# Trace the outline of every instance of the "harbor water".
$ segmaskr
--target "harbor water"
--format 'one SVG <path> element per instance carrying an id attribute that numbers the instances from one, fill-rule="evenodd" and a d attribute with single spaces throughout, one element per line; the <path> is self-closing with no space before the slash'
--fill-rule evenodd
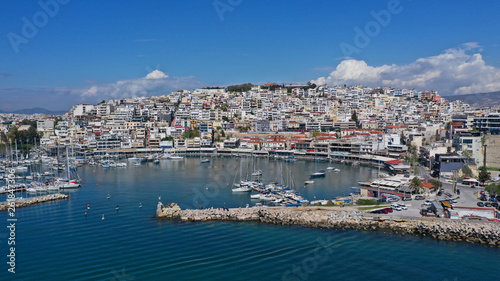
<path id="1" fill-rule="evenodd" d="M 229 208 L 250 206 L 260 201 L 250 199 L 249 193 L 233 193 L 231 189 L 234 182 L 248 178 L 255 169 L 262 170 L 263 183 L 273 181 L 288 184 L 308 200 L 328 199 L 349 194 L 358 181 L 376 177 L 378 170 L 370 167 L 306 161 L 290 163 L 262 158 L 211 158 L 209 163 L 201 163 L 198 157 L 181 160 L 162 160 L 159 164 L 147 163 L 137 166 L 130 163 L 127 167 L 105 169 L 98 166 L 79 166 L 79 173 L 83 181 L 83 188 L 68 191 L 69 199 L 16 209 L 16 274 L 7 273 L 7 212 L 0 212 L 0 220 L 5 226 L 0 227 L 0 246 L 3 263 L 0 280 L 462 280 L 497 279 L 500 262 L 500 249 L 482 245 L 435 240 L 419 236 L 399 236 L 391 233 L 349 230 L 323 229 L 261 224 L 253 222 L 207 222 L 187 223 L 155 219 L 155 211 L 159 199 L 164 203 L 176 202 L 183 208 Z M 320 170 L 326 170 L 325 178 L 315 178 L 313 184 L 304 185 L 310 174 Z M 328 171 L 327 166 L 339 168 L 341 172 Z M 5 201 L 5 195 L 0 195 L 0 201 Z M 16 196 L 28 196 L 19 192 Z"/>

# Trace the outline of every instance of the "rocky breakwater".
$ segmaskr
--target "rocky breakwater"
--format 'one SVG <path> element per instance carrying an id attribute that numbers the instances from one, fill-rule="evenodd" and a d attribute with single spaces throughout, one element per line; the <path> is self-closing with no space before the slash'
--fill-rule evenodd
<path id="1" fill-rule="evenodd" d="M 178 219 L 185 221 L 207 221 L 211 220 L 232 221 L 256 221 L 264 223 L 287 225 L 296 225 L 321 228 L 346 228 L 368 230 L 387 229 L 399 234 L 414 234 L 431 237 L 441 240 L 463 241 L 500 246 L 500 222 L 474 222 L 456 221 L 443 219 L 439 220 L 433 220 L 416 218 L 412 219 L 405 219 L 374 217 L 359 211 L 345 211 L 345 210 L 305 208 L 260 207 L 229 209 L 220 208 L 216 209 L 182 210 L 174 203 L 166 206 L 158 205 L 157 214 L 158 218 Z"/>
<path id="2" fill-rule="evenodd" d="M 69 198 L 69 195 L 62 194 L 60 193 L 56 193 L 58 194 L 53 194 L 42 196 L 33 197 L 27 198 L 20 198 L 14 199 L 10 201 L 2 202 L 0 204 L 0 211 L 10 209 L 8 208 L 13 208 L 15 203 L 15 208 L 18 208 L 36 204 L 52 201 L 60 200 Z"/>

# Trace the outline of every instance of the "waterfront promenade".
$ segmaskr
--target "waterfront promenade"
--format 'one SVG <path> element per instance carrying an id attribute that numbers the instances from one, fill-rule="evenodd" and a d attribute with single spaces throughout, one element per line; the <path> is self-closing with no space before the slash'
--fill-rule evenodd
<path id="1" fill-rule="evenodd" d="M 421 218 L 384 218 L 371 215 L 367 213 L 352 209 L 336 208 L 300 207 L 293 208 L 279 207 L 266 207 L 236 208 L 228 209 L 224 208 L 196 209 L 190 209 L 182 210 L 174 203 L 164 206 L 159 202 L 157 209 L 157 218 L 176 219 L 189 222 L 219 220 L 220 221 L 255 221 L 263 223 L 286 225 L 296 225 L 308 227 L 322 228 L 355 229 L 368 230 L 387 229 L 399 234 L 417 234 L 441 240 L 464 241 L 475 243 L 480 243 L 500 247 L 500 225 L 496 222 L 467 222 L 459 220 Z"/>

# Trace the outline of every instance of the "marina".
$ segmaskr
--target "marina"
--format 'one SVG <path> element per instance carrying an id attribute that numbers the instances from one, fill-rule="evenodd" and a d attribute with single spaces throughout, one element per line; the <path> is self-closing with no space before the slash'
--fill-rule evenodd
<path id="1" fill-rule="evenodd" d="M 295 264 L 301 264 L 322 241 L 332 252 L 312 275 L 310 279 L 328 279 L 333 275 L 346 278 L 351 277 L 338 267 L 328 266 L 339 262 L 340 255 L 343 263 L 359 268 L 375 259 L 385 259 L 391 266 L 380 265 L 376 270 L 369 269 L 355 276 L 368 278 L 381 270 L 392 275 L 395 264 L 404 267 L 405 262 L 412 261 L 417 267 L 426 265 L 427 270 L 413 273 L 420 279 L 438 278 L 443 280 L 457 271 L 450 269 L 463 262 L 460 256 L 466 255 L 477 262 L 466 262 L 469 269 L 480 270 L 484 264 L 481 260 L 497 261 L 498 249 L 480 245 L 427 238 L 422 236 L 389 234 L 377 231 L 366 231 L 353 228 L 320 228 L 286 224 L 262 223 L 253 220 L 237 222 L 219 220 L 188 222 L 169 220 L 159 220 L 155 218 L 158 202 L 177 202 L 182 210 L 203 208 L 206 213 L 213 209 L 245 210 L 246 205 L 273 204 L 250 198 L 252 193 L 233 193 L 231 185 L 240 162 L 252 172 L 252 160 L 262 172 L 262 182 L 281 182 L 286 185 L 286 167 L 296 183 L 302 183 L 309 179 L 309 162 L 301 160 L 290 163 L 263 158 L 237 157 L 214 157 L 209 164 L 200 164 L 199 157 L 185 157 L 183 161 L 161 160 L 158 165 L 148 161 L 139 167 L 108 168 L 86 165 L 78 166 L 78 172 L 83 180 L 81 188 L 63 191 L 70 198 L 19 208 L 15 213 L 22 221 L 17 230 L 23 242 L 17 245 L 20 264 L 31 269 L 21 271 L 15 275 L 22 280 L 71 280 L 99 278 L 112 280 L 124 267 L 127 276 L 157 281 L 163 278 L 183 279 L 188 270 L 191 278 L 208 279 L 214 275 L 230 280 L 279 280 Z M 297 184 L 294 188 L 301 196 L 310 200 L 317 198 L 332 198 L 350 193 L 357 180 L 367 180 L 377 175 L 377 170 L 361 165 L 357 167 L 341 163 L 334 165 L 342 170 L 339 174 L 326 169 L 329 163 L 317 163 L 315 170 L 327 170 L 325 178 L 316 178 L 312 188 Z M 238 272 L 246 272 L 249 268 L 253 269 L 242 278 L 236 277 Z M 475 276 L 462 272 L 463 279 L 473 280 Z M 391 257 L 401 252 L 405 253 L 403 259 Z M 275 268 L 271 273 L 261 274 L 268 267 Z M 0 212 L 0 219 L 5 220 L 8 212 Z M 32 252 L 33 247 L 43 247 L 44 251 Z M 51 270 L 54 266 L 63 269 L 62 273 Z M 429 248 L 441 254 L 429 255 Z M 221 273 L 220 264 L 224 264 L 225 270 Z M 145 255 L 136 255 L 142 251 L 148 251 Z M 296 208 L 279 207 L 290 211 Z M 65 254 L 65 259 L 59 259 L 61 253 Z M 16 193 L 17 197 L 30 195 Z M 48 233 L 40 229 L 52 229 Z M 486 273 L 484 277 L 495 277 Z M 75 262 L 80 265 L 73 268 Z"/>

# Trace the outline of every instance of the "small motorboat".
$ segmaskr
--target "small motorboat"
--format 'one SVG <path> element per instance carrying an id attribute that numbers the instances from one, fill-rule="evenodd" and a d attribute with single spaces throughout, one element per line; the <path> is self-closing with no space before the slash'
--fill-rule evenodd
<path id="1" fill-rule="evenodd" d="M 321 171 L 316 172 L 310 175 L 311 178 L 320 177 L 325 177 L 325 171 L 321 170 Z"/>

